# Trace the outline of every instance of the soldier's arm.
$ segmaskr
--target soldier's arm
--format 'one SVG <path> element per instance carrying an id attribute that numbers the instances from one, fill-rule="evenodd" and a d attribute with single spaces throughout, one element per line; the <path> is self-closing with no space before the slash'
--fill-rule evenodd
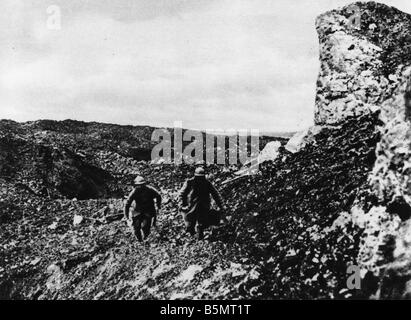
<path id="1" fill-rule="evenodd" d="M 134 197 L 134 192 L 135 194 L 134 189 L 129 195 L 125 203 L 124 210 L 124 215 L 127 220 L 129 217 L 129 213 L 130 207 L 133 201 Z"/>
<path id="2" fill-rule="evenodd" d="M 189 191 L 188 182 L 189 181 L 185 181 L 185 182 L 180 192 L 180 202 L 182 207 L 188 206 L 187 205 L 187 196 Z"/>
<path id="3" fill-rule="evenodd" d="M 209 182 L 209 185 L 210 193 L 220 209 L 223 210 L 224 210 L 224 207 L 221 195 L 211 182 Z"/>
<path id="4" fill-rule="evenodd" d="M 162 197 L 159 191 L 153 187 L 150 187 L 151 191 L 152 189 L 153 196 L 156 202 L 158 210 L 159 209 L 161 208 L 162 201 Z"/>
<path id="5" fill-rule="evenodd" d="M 152 226 L 155 227 L 157 222 L 157 214 L 158 214 L 161 207 L 162 199 L 161 195 L 159 191 L 153 187 L 149 186 L 151 187 L 147 187 L 151 190 L 152 194 L 153 197 L 155 201 L 157 206 L 157 210 L 156 214 L 154 214 L 152 222 Z"/>

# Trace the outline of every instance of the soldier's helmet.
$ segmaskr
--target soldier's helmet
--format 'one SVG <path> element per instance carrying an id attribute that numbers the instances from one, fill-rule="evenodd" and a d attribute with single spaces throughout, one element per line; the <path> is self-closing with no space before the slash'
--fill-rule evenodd
<path id="1" fill-rule="evenodd" d="M 203 177 L 205 176 L 205 172 L 204 168 L 200 167 L 199 167 L 195 169 L 195 171 L 194 175 L 198 177 Z"/>
<path id="2" fill-rule="evenodd" d="M 204 160 L 200 160 L 196 162 L 195 165 L 197 167 L 201 167 L 199 166 L 203 167 L 206 166 L 206 162 Z"/>
<path id="3" fill-rule="evenodd" d="M 145 177 L 140 176 L 137 176 L 134 181 L 135 185 L 143 185 L 147 182 L 146 181 L 144 178 Z"/>

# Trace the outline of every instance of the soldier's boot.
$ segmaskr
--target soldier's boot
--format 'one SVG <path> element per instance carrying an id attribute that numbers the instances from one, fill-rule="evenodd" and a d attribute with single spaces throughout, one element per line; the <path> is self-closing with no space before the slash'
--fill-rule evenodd
<path id="1" fill-rule="evenodd" d="M 135 237 L 140 243 L 143 242 L 142 234 L 141 233 L 141 229 L 139 228 L 134 228 L 134 235 Z"/>

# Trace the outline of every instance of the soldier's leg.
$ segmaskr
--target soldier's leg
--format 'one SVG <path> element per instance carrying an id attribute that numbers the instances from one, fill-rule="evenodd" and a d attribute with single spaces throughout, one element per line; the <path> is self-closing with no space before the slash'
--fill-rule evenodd
<path id="1" fill-rule="evenodd" d="M 204 231 L 209 223 L 209 210 L 207 209 L 201 209 L 203 210 L 199 211 L 198 216 L 197 226 L 196 228 L 198 239 L 201 240 L 204 238 Z"/>
<path id="2" fill-rule="evenodd" d="M 196 221 L 194 216 L 193 215 L 189 215 L 183 214 L 184 221 L 186 229 L 186 232 L 193 236 L 195 233 L 195 225 Z"/>
<path id="3" fill-rule="evenodd" d="M 141 231 L 141 220 L 138 216 L 137 218 L 133 218 L 132 228 L 133 230 L 134 235 L 137 239 L 140 243 L 141 242 L 143 241 Z"/>
<path id="4" fill-rule="evenodd" d="M 204 229 L 205 229 L 204 225 L 199 223 L 198 225 L 197 223 L 197 235 L 199 240 L 202 240 L 204 237 Z"/>
<path id="5" fill-rule="evenodd" d="M 144 238 L 144 240 L 146 240 L 150 233 L 151 229 L 152 218 L 146 217 L 145 217 L 142 222 L 141 228 L 143 232 Z"/>

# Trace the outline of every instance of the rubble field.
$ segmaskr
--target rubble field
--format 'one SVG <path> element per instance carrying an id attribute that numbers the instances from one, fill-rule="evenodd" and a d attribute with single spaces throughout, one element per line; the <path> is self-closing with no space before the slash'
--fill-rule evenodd
<path id="1" fill-rule="evenodd" d="M 119 184 L 118 188 L 126 195 L 131 188 L 131 181 L 136 173 L 145 175 L 163 194 L 164 202 L 157 227 L 146 244 L 142 245 L 136 242 L 122 217 L 123 197 L 87 199 L 54 198 L 35 192 L 16 179 L 1 178 L 0 273 L 2 298 L 25 299 L 98 299 L 263 298 L 349 298 L 357 294 L 346 290 L 346 267 L 355 260 L 361 231 L 352 226 L 342 229 L 334 224 L 340 212 L 351 206 L 354 199 L 359 199 L 366 185 L 366 179 L 375 159 L 375 147 L 378 140 L 377 115 L 371 115 L 348 121 L 340 127 L 321 131 L 312 144 L 294 155 L 282 147 L 276 160 L 264 163 L 258 175 L 237 177 L 235 168 L 212 166 L 208 167 L 209 177 L 221 191 L 228 209 L 226 224 L 208 231 L 205 241 L 196 241 L 185 234 L 182 219 L 178 211 L 178 192 L 186 178 L 192 176 L 193 166 L 156 165 L 98 151 L 93 159 L 93 165 Z"/>
<path id="2" fill-rule="evenodd" d="M 198 241 L 185 234 L 178 201 L 179 191 L 186 179 L 193 175 L 194 165 L 174 165 L 150 161 L 149 156 L 153 143 L 150 139 L 154 128 L 80 122 L 43 120 L 24 123 L 0 120 L 0 299 L 371 299 L 411 299 L 411 103 L 410 28 L 411 16 L 394 8 L 374 2 L 356 2 L 354 7 L 362 18 L 360 28 L 352 28 L 350 21 L 353 5 L 323 13 L 315 21 L 320 45 L 320 69 L 317 84 L 314 119 L 314 125 L 288 139 L 283 137 L 260 137 L 260 158 L 262 162 L 252 176 L 247 165 L 207 165 L 208 177 L 222 193 L 227 210 L 225 223 L 208 230 L 204 240 Z M 122 216 L 124 199 L 132 189 L 133 180 L 140 173 L 163 194 L 164 203 L 156 227 L 145 244 L 137 243 Z M 347 271 L 354 264 L 360 271 L 361 289 L 349 289 Z"/>

